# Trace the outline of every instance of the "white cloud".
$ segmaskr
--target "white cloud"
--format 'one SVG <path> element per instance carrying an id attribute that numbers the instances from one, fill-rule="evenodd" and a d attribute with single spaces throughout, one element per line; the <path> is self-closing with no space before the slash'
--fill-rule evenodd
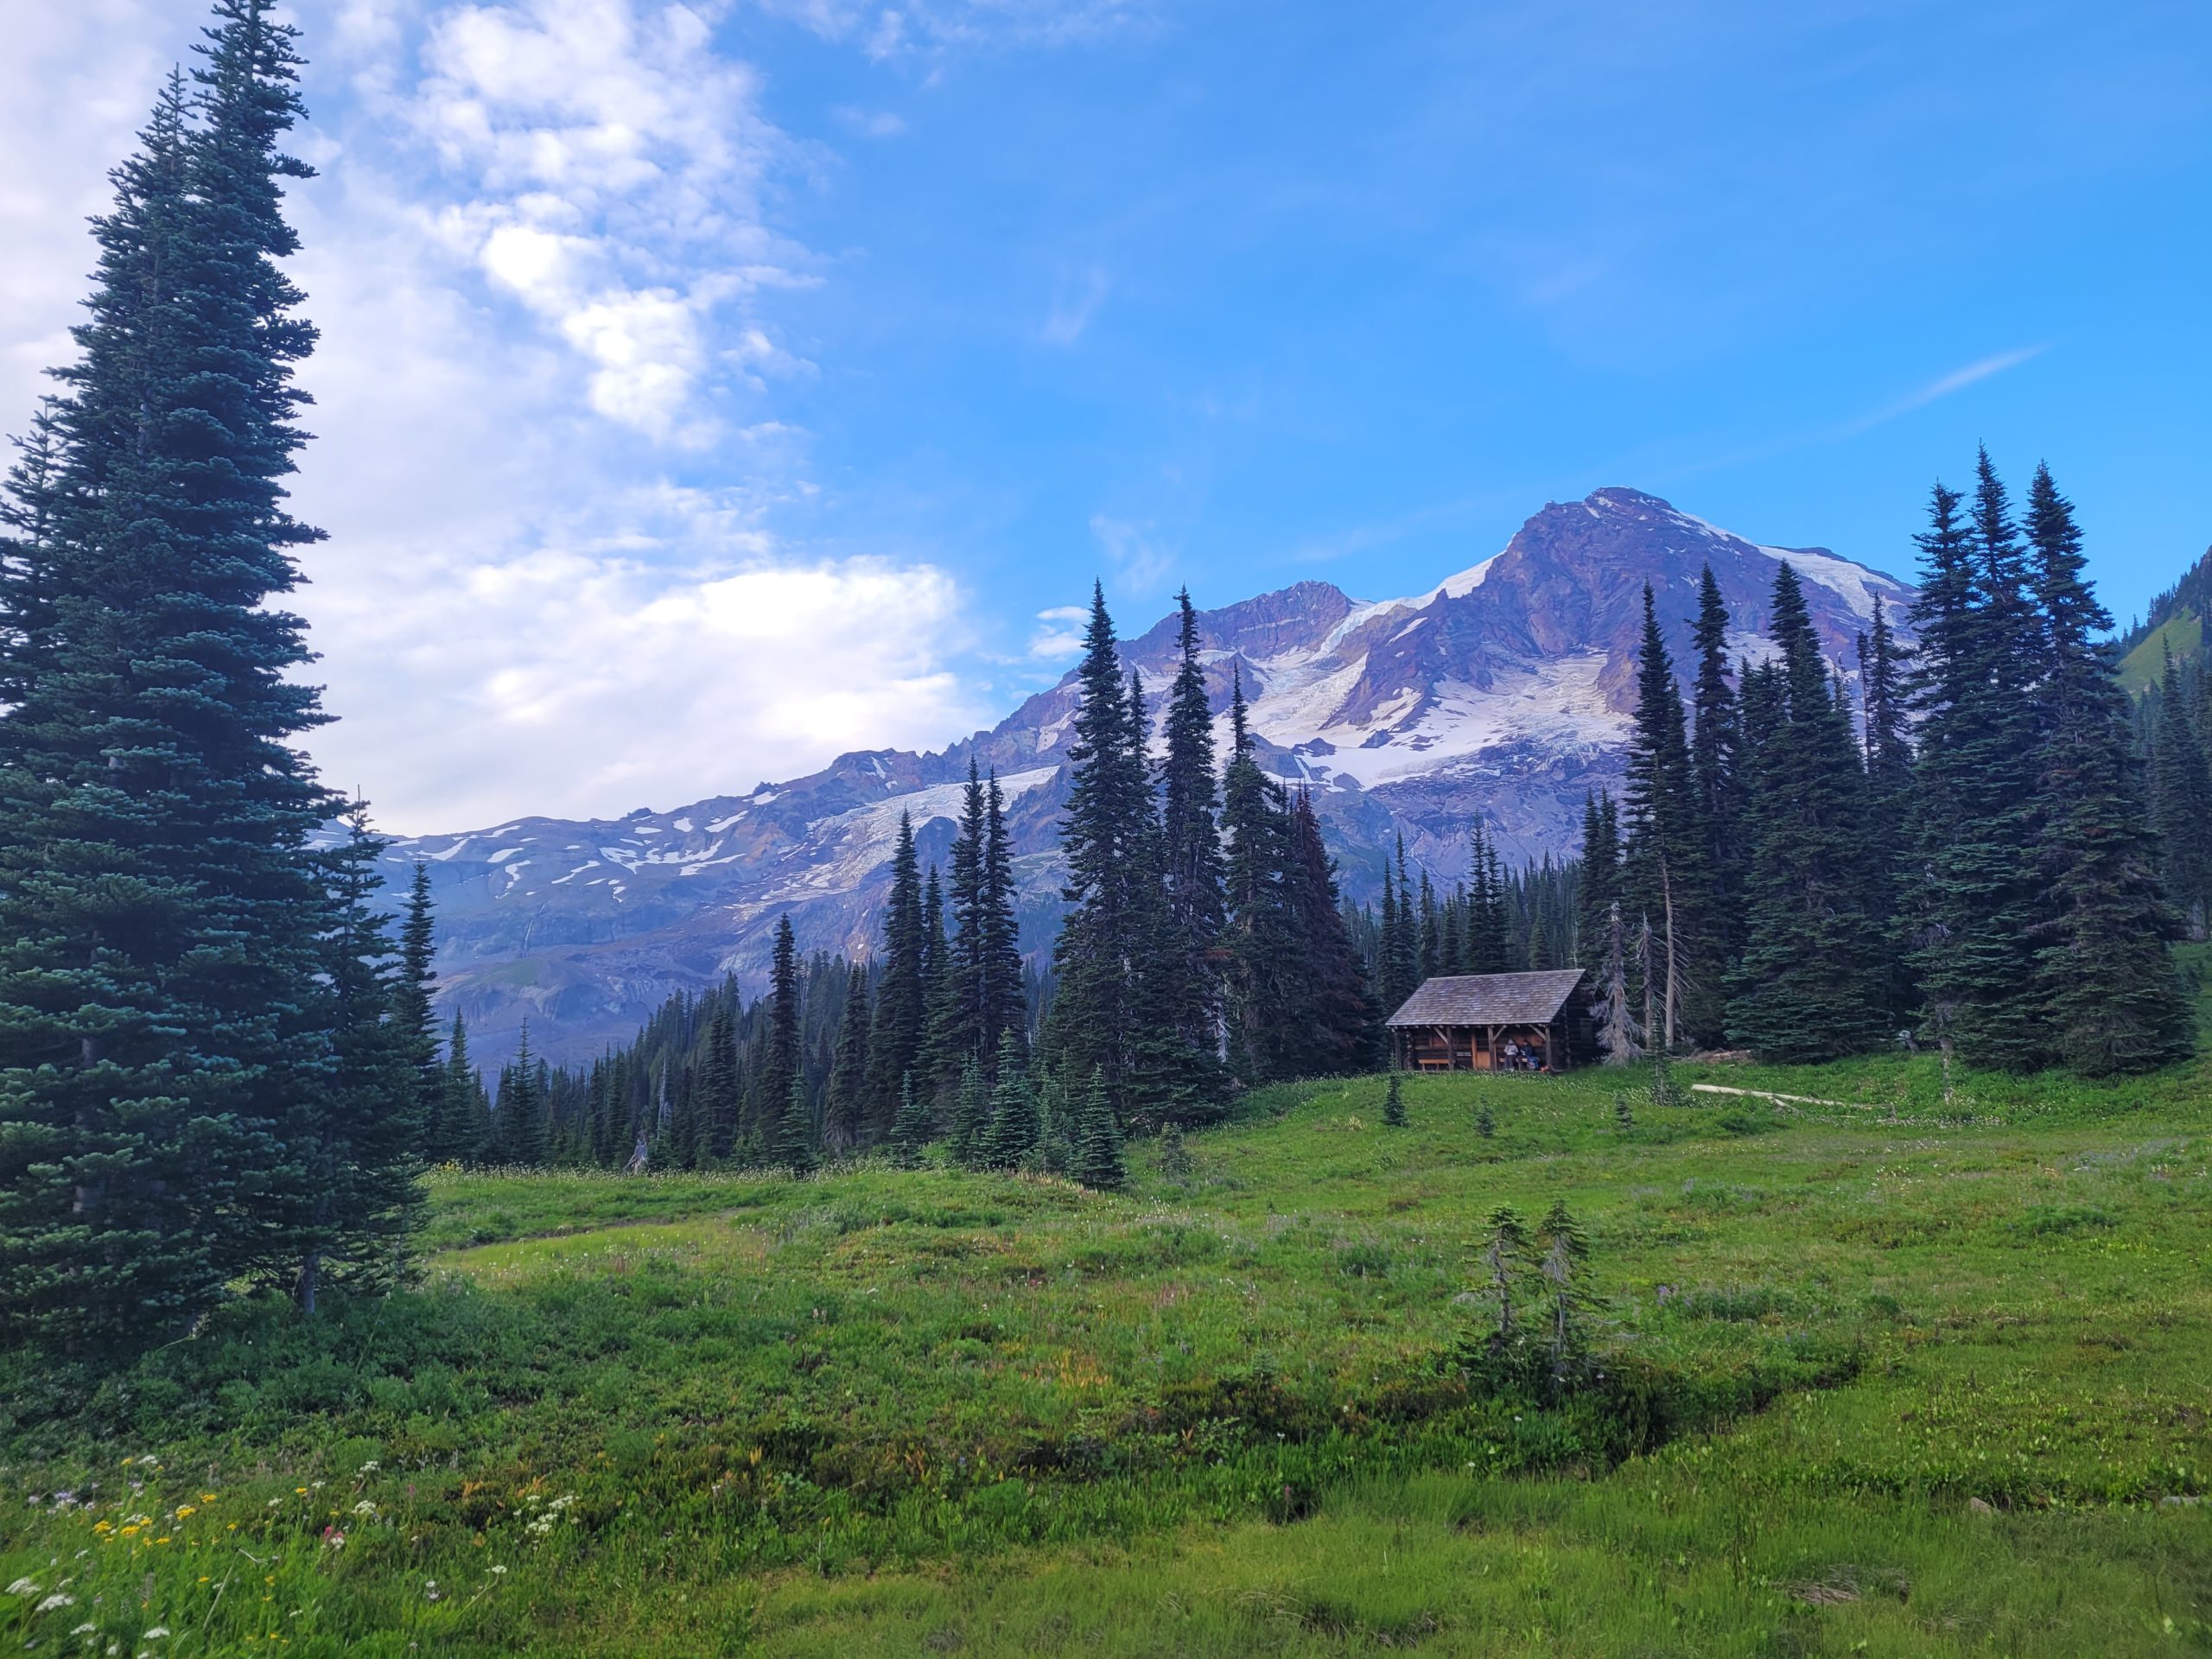
<path id="1" fill-rule="evenodd" d="M 1040 333 L 1046 343 L 1063 346 L 1072 346 L 1082 337 L 1103 305 L 1110 286 L 1107 271 L 1094 265 L 1061 283 Z"/>
<path id="2" fill-rule="evenodd" d="M 1856 435 L 1967 388 L 1981 381 L 2019 365 L 2038 356 L 2046 347 L 2040 344 L 1992 354 L 1938 378 L 1904 397 L 1843 428 L 1845 435 Z"/>
<path id="3" fill-rule="evenodd" d="M 1148 521 L 1136 522 L 1095 513 L 1088 523 L 1093 535 L 1116 572 L 1122 586 L 1141 592 L 1154 591 L 1164 583 L 1173 567 L 1175 551 L 1160 540 L 1155 524 Z"/>
<path id="4" fill-rule="evenodd" d="M 1088 40 L 1152 21 L 1158 9 L 1152 0 L 906 0 L 900 6 L 884 5 L 878 0 L 753 0 L 759 10 L 794 22 L 830 41 L 858 41 L 869 56 L 881 60 L 918 50 L 961 45 L 1006 43 L 1053 46 Z"/>
<path id="5" fill-rule="evenodd" d="M 600 416 L 657 439 L 703 444 L 717 429 L 700 398 L 720 364 L 761 356 L 755 347 L 734 359 L 714 343 L 725 327 L 747 341 L 767 341 L 766 323 L 757 315 L 727 315 L 762 289 L 808 283 L 807 255 L 770 229 L 760 207 L 763 180 L 789 145 L 759 111 L 759 77 L 713 49 L 710 21 L 720 7 L 626 0 L 515 0 L 515 3 L 454 5 L 431 20 L 423 47 L 421 83 L 394 99 L 395 111 L 432 148 L 457 195 L 438 217 L 442 238 L 588 364 L 588 401 Z"/>
<path id="6" fill-rule="evenodd" d="M 289 193 L 305 248 L 294 266 L 322 340 L 301 378 L 317 400 L 296 491 L 300 513 L 332 534 L 303 558 L 310 583 L 299 593 L 334 724 L 312 735 L 314 754 L 334 785 L 367 793 L 388 828 L 453 829 L 527 812 L 613 813 L 809 771 L 845 747 L 939 743 L 980 715 L 947 665 L 965 646 L 960 591 L 942 569 L 795 550 L 770 524 L 777 510 L 808 496 L 805 435 L 766 406 L 776 381 L 812 371 L 785 342 L 773 298 L 811 279 L 807 257 L 767 223 L 761 194 L 790 149 L 759 114 L 755 76 L 711 50 L 706 9 L 633 0 L 302 0 L 315 120 L 296 137 L 323 176 Z M 62 360 L 92 256 L 83 219 L 105 204 L 105 169 L 125 153 L 171 55 L 182 55 L 204 19 L 203 0 L 91 0 L 37 8 L 0 67 L 0 227 L 13 257 L 0 264 L 0 427 L 22 429 L 50 364 Z M 714 435 L 711 491 L 667 481 Z"/>
<path id="7" fill-rule="evenodd" d="M 1027 654 L 1031 659 L 1044 662 L 1061 660 L 1081 651 L 1090 613 L 1084 607 L 1067 606 L 1047 608 L 1037 613 L 1037 625 L 1029 641 Z"/>

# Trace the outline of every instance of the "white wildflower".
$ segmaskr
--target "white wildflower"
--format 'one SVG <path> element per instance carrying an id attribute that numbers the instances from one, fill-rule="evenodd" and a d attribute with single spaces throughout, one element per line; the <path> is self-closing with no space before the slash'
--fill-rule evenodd
<path id="1" fill-rule="evenodd" d="M 86 1621 L 73 1628 L 70 1633 L 73 1636 L 79 1636 L 90 1633 L 96 1633 L 98 1627 L 94 1622 Z"/>
<path id="2" fill-rule="evenodd" d="M 18 1596 L 38 1595 L 41 1587 L 28 1577 L 19 1577 L 7 1586 L 7 1593 Z"/>
<path id="3" fill-rule="evenodd" d="M 149 1629 L 143 1633 L 143 1638 L 150 1640 L 165 1638 L 170 1635 L 170 1630 L 166 1626 L 158 1624 Z"/>
<path id="4" fill-rule="evenodd" d="M 380 1463 L 374 1459 L 362 1463 L 358 1472 L 365 1475 L 376 1472 L 380 1469 Z"/>
<path id="5" fill-rule="evenodd" d="M 41 1614 L 75 1605 L 75 1597 L 58 1592 L 46 1597 L 37 1604 L 36 1611 Z"/>

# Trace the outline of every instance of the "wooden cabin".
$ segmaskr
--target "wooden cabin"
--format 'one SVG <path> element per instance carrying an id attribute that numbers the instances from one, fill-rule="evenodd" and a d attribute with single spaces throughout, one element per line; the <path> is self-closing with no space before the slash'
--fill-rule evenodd
<path id="1" fill-rule="evenodd" d="M 1425 982 L 1387 1021 L 1394 1064 L 1403 1070 L 1564 1071 L 1593 1058 L 1596 1033 L 1589 1004 L 1588 976 L 1579 969 L 1434 977 Z"/>

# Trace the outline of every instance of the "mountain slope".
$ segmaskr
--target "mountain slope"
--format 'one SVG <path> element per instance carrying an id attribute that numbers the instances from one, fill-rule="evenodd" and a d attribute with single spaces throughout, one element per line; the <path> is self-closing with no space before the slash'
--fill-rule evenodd
<path id="1" fill-rule="evenodd" d="M 1607 488 L 1532 516 L 1503 550 L 1411 598 L 1366 602 L 1315 581 L 1200 613 L 1208 678 L 1224 746 L 1232 676 L 1242 677 L 1270 769 L 1310 786 L 1354 896 L 1370 893 L 1394 834 L 1447 886 L 1463 873 L 1467 826 L 1481 813 L 1510 857 L 1572 851 L 1585 791 L 1617 781 L 1632 699 L 1643 584 L 1652 585 L 1678 659 L 1687 658 L 1700 568 L 1710 563 L 1730 609 L 1732 646 L 1753 660 L 1768 654 L 1767 610 L 1777 563 L 1786 556 L 1804 577 L 1815 625 L 1840 674 L 1855 671 L 1854 642 L 1878 594 L 1901 622 L 1910 588 L 1824 550 L 1763 547 L 1634 490 Z M 504 1052 L 527 1017 L 536 1045 L 575 1058 L 631 1032 L 671 991 L 763 975 L 774 918 L 790 912 L 804 947 L 864 952 L 873 942 L 899 814 L 912 812 L 924 861 L 944 861 L 969 756 L 996 770 L 1008 795 L 1027 950 L 1047 946 L 1058 918 L 1057 830 L 1075 693 L 1071 677 L 1029 699 L 999 725 L 932 754 L 889 751 L 847 753 L 809 778 L 617 820 L 521 819 L 480 831 L 399 841 L 385 855 L 395 864 L 429 861 L 439 910 L 442 995 L 467 1014 L 485 1054 Z M 1123 658 L 1157 688 L 1173 672 L 1173 618 L 1126 642 Z"/>

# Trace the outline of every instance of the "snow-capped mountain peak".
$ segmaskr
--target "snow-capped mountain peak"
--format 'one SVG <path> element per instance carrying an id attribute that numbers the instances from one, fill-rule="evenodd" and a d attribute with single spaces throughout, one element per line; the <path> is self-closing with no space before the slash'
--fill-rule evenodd
<path id="1" fill-rule="evenodd" d="M 1372 890 L 1382 849 L 1396 835 L 1447 887 L 1464 874 L 1467 828 L 1479 814 L 1510 857 L 1573 851 L 1584 792 L 1617 782 L 1633 702 L 1643 587 L 1650 585 L 1680 671 L 1688 662 L 1700 570 L 1710 566 L 1731 613 L 1731 645 L 1755 660 L 1768 654 L 1767 612 L 1777 563 L 1788 559 L 1802 576 L 1815 626 L 1839 673 L 1855 671 L 1854 641 L 1878 597 L 1902 626 L 1912 592 L 1905 584 L 1824 550 L 1764 546 L 1635 489 L 1610 487 L 1534 514 L 1503 549 L 1410 599 L 1360 602 L 1328 582 L 1308 581 L 1199 614 L 1205 664 L 1223 747 L 1233 676 L 1242 677 L 1266 765 L 1312 789 L 1354 897 Z M 605 822 L 521 819 L 486 830 L 396 842 L 386 856 L 397 866 L 428 861 L 438 902 L 443 995 L 467 1014 L 484 1053 L 497 1054 L 528 1016 L 535 1045 L 571 1057 L 625 1036 L 671 992 L 763 973 L 775 918 L 791 914 L 804 947 L 865 952 L 873 944 L 900 814 L 911 815 L 925 862 L 945 857 L 970 756 L 999 773 L 1018 855 L 1025 949 L 1046 946 L 1058 915 L 1058 825 L 1076 692 L 1072 673 L 991 728 L 933 754 L 874 750 L 843 755 L 813 776 Z M 1173 674 L 1178 627 L 1173 614 L 1123 645 L 1124 661 L 1159 688 Z"/>

